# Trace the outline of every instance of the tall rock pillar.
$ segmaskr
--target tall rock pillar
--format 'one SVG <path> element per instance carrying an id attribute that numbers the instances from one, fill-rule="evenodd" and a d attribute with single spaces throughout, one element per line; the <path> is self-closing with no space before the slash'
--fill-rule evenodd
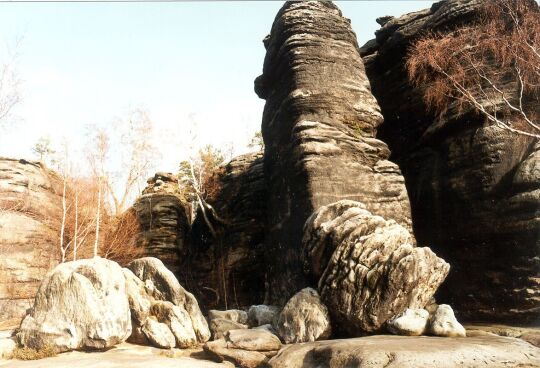
<path id="1" fill-rule="evenodd" d="M 360 201 L 373 213 L 398 222 L 410 229 L 410 206 L 402 175 L 397 165 L 387 160 L 390 153 L 386 144 L 374 138 L 382 119 L 379 107 L 371 92 L 355 36 L 348 19 L 344 18 L 337 6 L 330 2 L 287 2 L 277 14 L 270 35 L 263 41 L 267 50 L 263 73 L 255 82 L 256 93 L 266 101 L 262 124 L 262 131 L 265 144 L 264 169 L 269 191 L 268 210 L 268 233 L 265 247 L 267 262 L 269 302 L 282 303 L 309 282 L 303 274 L 300 259 L 303 228 L 306 219 L 319 207 L 344 199 Z"/>

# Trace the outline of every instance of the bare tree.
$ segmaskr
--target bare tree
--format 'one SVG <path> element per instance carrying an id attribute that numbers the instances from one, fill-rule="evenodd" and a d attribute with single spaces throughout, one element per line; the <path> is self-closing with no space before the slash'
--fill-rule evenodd
<path id="1" fill-rule="evenodd" d="M 18 55 L 18 51 L 21 42 L 21 38 L 18 38 L 12 47 L 8 47 L 7 57 L 0 67 L 0 128 L 6 123 L 6 119 L 10 116 L 14 107 L 21 101 L 21 96 L 20 91 L 21 81 L 16 66 Z"/>
<path id="2" fill-rule="evenodd" d="M 44 163 L 48 161 L 56 152 L 52 147 L 50 138 L 46 137 L 42 137 L 38 139 L 38 140 L 32 148 L 32 152 L 35 154 L 39 161 Z"/>
<path id="3" fill-rule="evenodd" d="M 108 178 L 106 168 L 110 147 L 108 133 L 103 129 L 95 128 L 90 144 L 88 157 L 93 176 L 97 183 L 97 197 L 95 217 L 95 235 L 93 253 L 95 258 L 98 254 L 100 237 L 100 228 L 102 220 L 103 192 L 104 182 L 107 182 Z"/>
<path id="4" fill-rule="evenodd" d="M 506 130 L 531 137 L 540 138 L 540 46 L 540 12 L 537 2 L 530 0 L 487 0 L 476 23 L 472 25 L 456 29 L 450 32 L 430 34 L 416 42 L 410 50 L 407 63 L 410 81 L 424 89 L 424 101 L 440 116 L 445 114 L 452 105 L 460 111 L 467 107 L 471 107 L 490 122 Z"/>

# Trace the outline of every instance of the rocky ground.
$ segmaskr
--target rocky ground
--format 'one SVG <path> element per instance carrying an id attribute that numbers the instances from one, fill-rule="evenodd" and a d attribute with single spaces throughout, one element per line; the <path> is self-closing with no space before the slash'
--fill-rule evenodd
<path id="1" fill-rule="evenodd" d="M 519 339 L 470 330 L 471 337 L 450 339 L 427 337 L 374 336 L 353 339 L 324 341 L 286 346 L 278 355 L 269 362 L 269 366 L 277 368 L 318 367 L 368 367 L 372 368 L 385 367 L 472 367 L 536 367 L 540 365 L 540 350 Z M 0 367 L 9 367 L 18 368 L 31 367 L 52 368 L 74 366 L 81 367 L 112 368 L 129 366 L 134 368 L 169 367 L 183 368 L 216 367 L 235 367 L 229 362 L 218 363 L 213 361 L 211 356 L 200 348 L 184 350 L 179 349 L 165 350 L 127 343 L 123 343 L 104 352 L 84 352 L 76 351 L 61 354 L 57 356 L 36 361 L 4 360 L 0 359 Z"/>

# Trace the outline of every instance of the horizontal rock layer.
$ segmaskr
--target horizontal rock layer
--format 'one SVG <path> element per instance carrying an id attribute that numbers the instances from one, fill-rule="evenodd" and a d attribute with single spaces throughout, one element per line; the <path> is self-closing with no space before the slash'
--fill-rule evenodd
<path id="1" fill-rule="evenodd" d="M 174 273 L 178 275 L 180 271 L 180 261 L 187 252 L 187 236 L 189 228 L 188 206 L 177 193 L 178 186 L 174 175 L 165 173 L 157 173 L 154 177 L 148 180 L 148 185 L 133 206 L 135 210 L 142 230 L 137 240 L 137 244 L 145 248 L 145 255 L 158 258 Z"/>

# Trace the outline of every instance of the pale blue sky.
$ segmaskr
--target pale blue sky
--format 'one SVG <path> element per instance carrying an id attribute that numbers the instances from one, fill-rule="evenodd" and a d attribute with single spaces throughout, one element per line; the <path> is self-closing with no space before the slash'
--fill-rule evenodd
<path id="1" fill-rule="evenodd" d="M 123 115 L 129 107 L 145 107 L 149 112 L 157 127 L 156 141 L 164 154 L 158 168 L 173 171 L 186 153 L 186 130 L 191 121 L 197 122 L 199 144 L 210 143 L 221 147 L 234 143 L 236 153 L 244 152 L 251 136 L 259 129 L 264 101 L 258 99 L 253 90 L 253 79 L 261 73 L 265 51 L 261 41 L 269 31 L 276 13 L 283 3 L 279 1 L 255 2 L 236 2 L 115 3 L 0 3 L 0 40 L 9 42 L 22 35 L 18 68 L 23 84 L 23 102 L 16 110 L 17 122 L 0 135 L 0 156 L 31 157 L 30 149 L 40 136 L 48 136 L 57 141 L 64 135 L 76 147 L 82 146 L 84 138 L 84 127 L 90 124 L 110 124 L 114 117 Z M 345 17 L 350 18 L 361 45 L 367 41 L 379 27 L 374 20 L 382 15 L 398 15 L 430 7 L 431 1 L 338 1 Z"/>

